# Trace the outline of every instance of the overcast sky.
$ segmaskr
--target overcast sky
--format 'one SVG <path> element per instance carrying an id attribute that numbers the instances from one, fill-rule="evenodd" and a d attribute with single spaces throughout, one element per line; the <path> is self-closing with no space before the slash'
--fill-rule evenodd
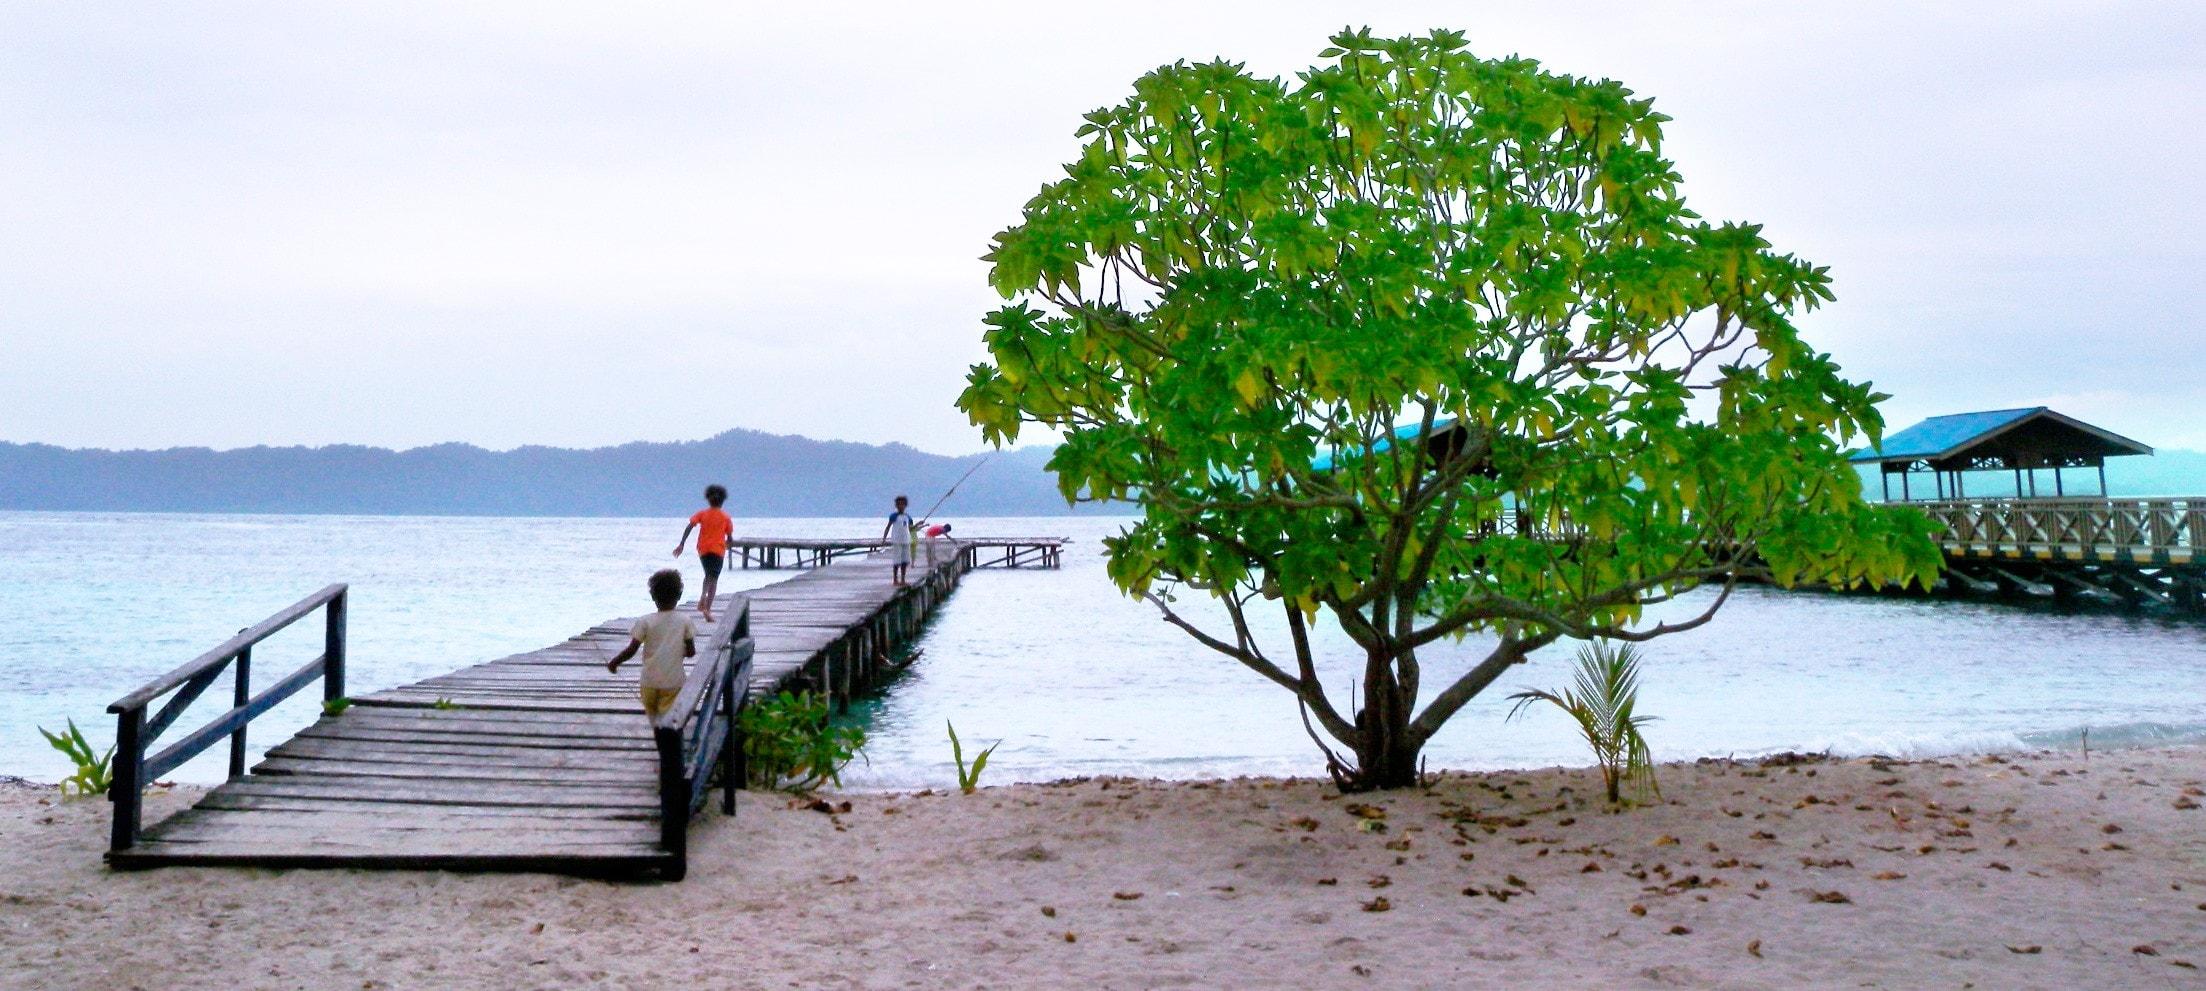
<path id="1" fill-rule="evenodd" d="M 1224 55 L 1271 75 L 1306 67 L 1343 22 L 1399 33 L 1441 26 L 1464 29 L 1482 55 L 1527 54 L 1560 71 L 1621 79 L 1675 118 L 1667 146 L 1704 216 L 1762 222 L 1777 245 L 1833 267 L 1840 302 L 1808 319 L 1810 340 L 1889 393 L 1894 427 L 1934 413 L 2045 403 L 2158 446 L 2206 448 L 2206 335 L 2199 330 L 2206 257 L 2206 5 L 1708 4 L 1166 4 L 581 5 L 532 2 L 0 6 L 0 440 L 115 447 L 324 443 L 584 446 L 703 437 L 734 426 L 964 453 L 982 444 L 952 405 L 994 299 L 977 256 L 1073 152 L 1080 114 L 1118 100 L 1156 63 Z"/>

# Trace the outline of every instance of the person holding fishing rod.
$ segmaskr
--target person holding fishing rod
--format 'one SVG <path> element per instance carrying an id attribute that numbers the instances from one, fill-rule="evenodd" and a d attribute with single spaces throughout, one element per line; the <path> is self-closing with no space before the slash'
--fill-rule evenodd
<path id="1" fill-rule="evenodd" d="M 894 510 L 885 524 L 882 539 L 888 541 L 892 565 L 892 583 L 899 586 L 907 584 L 908 569 L 914 552 L 918 530 L 957 490 L 967 480 L 993 457 L 992 452 L 968 469 L 928 510 L 925 518 L 915 523 L 907 512 L 908 498 L 899 494 L 894 501 Z M 937 528 L 928 528 L 928 537 L 946 536 L 950 529 L 947 524 Z M 930 544 L 930 565 L 934 563 Z"/>
<path id="2" fill-rule="evenodd" d="M 913 522 L 907 511 L 908 499 L 903 494 L 894 498 L 894 510 L 889 516 L 881 538 L 887 541 L 892 565 L 892 584 L 898 586 L 906 585 L 908 569 L 910 563 Z"/>

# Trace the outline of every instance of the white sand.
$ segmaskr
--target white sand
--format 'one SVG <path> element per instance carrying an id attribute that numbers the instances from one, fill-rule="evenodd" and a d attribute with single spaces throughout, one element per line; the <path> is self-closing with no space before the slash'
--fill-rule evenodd
<path id="1" fill-rule="evenodd" d="M 690 879 L 679 884 L 601 882 L 526 875 L 183 869 L 114 874 L 101 866 L 107 804 L 54 801 L 51 788 L 0 787 L 0 985 L 9 988 L 1049 988 L 1572 988 L 2206 988 L 2206 939 L 2206 808 L 2205 798 L 2206 748 L 1878 765 L 1856 762 L 1762 769 L 1722 764 L 1665 768 L 1666 804 L 1610 816 L 1588 801 L 1593 775 L 1583 769 L 1450 777 L 1429 791 L 1346 799 L 1312 780 L 1173 784 L 1118 781 L 986 789 L 974 795 L 846 795 L 852 810 L 835 816 L 788 806 L 781 796 L 747 795 L 739 820 L 707 818 L 694 833 Z M 1384 809 L 1385 832 L 1359 830 L 1356 802 Z M 183 806 L 188 794 L 153 797 L 150 817 Z"/>

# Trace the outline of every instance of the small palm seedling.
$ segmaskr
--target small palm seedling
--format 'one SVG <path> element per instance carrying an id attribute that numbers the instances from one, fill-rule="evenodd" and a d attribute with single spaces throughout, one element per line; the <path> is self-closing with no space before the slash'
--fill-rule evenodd
<path id="1" fill-rule="evenodd" d="M 1600 640 L 1578 650 L 1575 686 L 1559 694 L 1534 689 L 1514 694 L 1508 718 L 1513 719 L 1537 700 L 1552 703 L 1573 718 L 1593 750 L 1611 806 L 1623 803 L 1622 788 L 1628 783 L 1639 796 L 1661 797 L 1642 727 L 1657 717 L 1635 714 L 1639 654 L 1630 644 L 1616 645 Z"/>
<path id="2" fill-rule="evenodd" d="M 326 699 L 322 704 L 322 711 L 325 716 L 338 717 L 353 704 L 349 698 Z"/>
<path id="3" fill-rule="evenodd" d="M 953 749 L 953 758 L 957 766 L 958 785 L 962 793 L 969 794 L 976 789 L 983 770 L 991 754 L 1001 744 L 1000 740 L 978 753 L 973 760 L 969 768 L 965 760 L 961 742 L 950 721 L 946 720 L 946 726 Z"/>
<path id="4" fill-rule="evenodd" d="M 91 796 L 107 794 L 112 783 L 111 768 L 114 747 L 110 746 L 104 755 L 96 755 L 83 734 L 71 719 L 64 733 L 58 734 L 39 728 L 40 732 L 54 748 L 69 757 L 75 766 L 75 773 L 59 784 L 64 796 Z"/>
<path id="5" fill-rule="evenodd" d="M 800 793 L 809 792 L 826 783 L 840 788 L 840 771 L 853 759 L 862 758 L 865 733 L 861 727 L 837 723 L 830 718 L 829 701 L 825 695 L 784 692 L 745 706 L 737 716 L 751 785 Z"/>

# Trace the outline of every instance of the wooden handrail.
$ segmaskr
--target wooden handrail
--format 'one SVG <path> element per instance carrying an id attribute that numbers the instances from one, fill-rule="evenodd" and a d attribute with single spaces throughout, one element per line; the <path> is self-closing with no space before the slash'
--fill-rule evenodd
<path id="1" fill-rule="evenodd" d="M 115 808 L 110 850 L 129 850 L 140 836 L 144 788 L 153 780 L 179 767 L 225 737 L 230 739 L 229 772 L 233 778 L 245 773 L 246 728 L 250 721 L 318 679 L 323 682 L 325 701 L 344 697 L 347 585 L 334 583 L 244 630 L 217 647 L 117 700 L 107 710 L 118 717 L 118 727 L 109 797 Z M 318 658 L 256 695 L 250 692 L 252 647 L 317 610 L 325 610 L 324 649 Z M 145 752 L 226 669 L 234 674 L 233 708 L 150 757 Z M 176 695 L 149 719 L 146 708 L 171 690 Z"/>
<path id="2" fill-rule="evenodd" d="M 241 631 L 229 640 L 112 703 L 107 711 L 112 714 L 119 714 L 130 708 L 143 707 L 153 699 L 182 684 L 209 668 L 218 668 L 239 653 L 326 604 L 343 596 L 347 588 L 345 584 L 332 584 L 274 614 L 260 623 Z"/>
<path id="3" fill-rule="evenodd" d="M 724 613 L 708 636 L 673 703 L 653 721 L 653 737 L 659 761 L 662 845 L 673 857 L 673 866 L 665 873 L 670 880 L 680 880 L 686 872 L 687 829 L 691 818 L 706 798 L 713 764 L 719 763 L 723 776 L 723 814 L 735 814 L 735 790 L 741 786 L 740 732 L 736 722 L 747 700 L 754 644 L 749 632 L 749 604 L 747 600 Z"/>
<path id="4" fill-rule="evenodd" d="M 2206 497 L 2120 498 L 1969 499 L 1896 503 L 1920 510 L 1945 528 L 1947 539 L 1968 544 L 2010 544 L 2032 546 L 2074 545 L 2135 551 L 2206 550 Z"/>

